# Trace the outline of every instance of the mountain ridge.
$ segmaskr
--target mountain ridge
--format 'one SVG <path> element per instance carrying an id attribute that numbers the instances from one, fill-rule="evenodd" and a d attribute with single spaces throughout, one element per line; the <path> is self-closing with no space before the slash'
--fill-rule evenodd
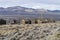
<path id="1" fill-rule="evenodd" d="M 40 9 L 36 9 L 23 7 L 17 6 L 13 7 L 8 7 L 6 8 L 0 7 L 0 15 L 25 15 L 26 16 L 27 15 L 32 18 L 32 16 L 37 17 L 41 16 L 41 14 L 45 17 L 49 18 L 53 18 L 51 17 L 60 19 L 60 12 L 55 10 L 51 11 L 52 10 Z"/>

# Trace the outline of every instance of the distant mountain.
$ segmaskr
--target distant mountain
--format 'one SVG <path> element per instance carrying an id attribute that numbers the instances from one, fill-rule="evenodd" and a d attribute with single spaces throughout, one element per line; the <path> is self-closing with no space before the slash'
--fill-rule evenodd
<path id="1" fill-rule="evenodd" d="M 51 11 L 51 10 L 39 9 L 28 8 L 19 6 L 14 6 L 16 7 L 10 7 L 6 8 L 0 7 L 0 15 L 29 15 L 31 18 L 34 14 L 35 17 L 37 17 L 41 16 L 42 13 L 44 17 L 48 17 L 53 18 L 51 17 L 55 18 L 58 18 L 59 20 L 60 16 L 60 10 L 55 10 Z"/>
<path id="2" fill-rule="evenodd" d="M 14 6 L 16 7 L 10 7 L 6 8 L 0 7 L 0 15 L 18 15 L 22 14 L 20 15 L 31 14 L 42 14 L 40 13 L 47 14 L 55 14 L 60 13 L 60 10 L 55 10 L 51 11 L 51 10 L 39 9 L 35 9 L 23 7 L 19 6 Z"/>
<path id="3" fill-rule="evenodd" d="M 53 12 L 60 12 L 60 10 L 56 10 L 50 11 L 52 10 L 48 10 L 46 11 Z"/>
<path id="4" fill-rule="evenodd" d="M 13 15 L 24 14 L 24 15 L 27 14 L 38 14 L 46 12 L 48 10 L 36 9 L 28 8 L 24 7 L 16 6 L 15 7 L 11 7 L 5 8 L 0 7 L 0 15 Z"/>
<path id="5" fill-rule="evenodd" d="M 55 11 L 51 11 L 54 12 L 60 12 L 60 10 L 53 10 Z"/>

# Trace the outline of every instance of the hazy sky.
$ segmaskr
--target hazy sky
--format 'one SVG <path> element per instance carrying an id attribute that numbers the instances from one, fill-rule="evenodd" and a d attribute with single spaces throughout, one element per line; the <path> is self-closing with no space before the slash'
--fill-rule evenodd
<path id="1" fill-rule="evenodd" d="M 0 7 L 5 7 L 16 6 L 20 6 L 32 8 L 36 8 L 40 9 L 41 8 L 53 10 L 57 9 L 60 10 L 60 0 L 0 0 Z"/>

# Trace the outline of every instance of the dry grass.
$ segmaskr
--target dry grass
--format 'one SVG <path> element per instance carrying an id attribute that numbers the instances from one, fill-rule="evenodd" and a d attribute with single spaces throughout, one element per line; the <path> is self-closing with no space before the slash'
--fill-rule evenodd
<path id="1" fill-rule="evenodd" d="M 30 39 L 31 40 L 36 40 L 36 37 L 39 38 L 37 40 L 39 39 L 40 40 L 60 40 L 60 29 L 59 31 L 60 27 L 60 24 L 58 23 L 45 23 L 41 24 L 30 24 L 22 25 L 24 24 L 19 25 L 15 24 L 17 25 L 4 25 L 0 26 L 0 35 L 7 35 L 7 36 L 12 35 L 16 35 L 13 33 L 17 32 L 15 33 L 21 33 L 21 36 L 19 35 L 17 35 L 16 40 L 18 39 L 23 40 L 27 40 L 28 36 Z M 22 38 L 18 38 L 20 37 L 22 36 Z M 31 35 L 32 38 L 30 38 Z M 24 35 L 25 33 L 25 37 Z M 15 38 L 14 36 L 13 38 Z M 33 35 L 35 36 L 32 36 Z M 0 36 L 1 37 L 3 36 Z M 10 38 L 10 37 L 9 36 L 9 38 Z"/>

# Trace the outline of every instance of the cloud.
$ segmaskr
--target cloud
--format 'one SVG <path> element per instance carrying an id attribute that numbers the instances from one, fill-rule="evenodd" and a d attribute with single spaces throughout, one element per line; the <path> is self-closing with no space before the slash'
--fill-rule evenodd
<path id="1" fill-rule="evenodd" d="M 60 5 L 51 4 L 47 4 L 39 3 L 31 3 L 27 4 L 21 5 L 22 6 L 31 8 L 40 9 L 42 8 L 51 10 L 55 10 L 60 9 Z"/>
<path id="2" fill-rule="evenodd" d="M 58 9 L 60 9 L 60 0 L 0 0 L 0 7 L 4 7 L 17 6 L 21 6 L 31 8 L 40 9 L 41 8 L 53 10 Z"/>

